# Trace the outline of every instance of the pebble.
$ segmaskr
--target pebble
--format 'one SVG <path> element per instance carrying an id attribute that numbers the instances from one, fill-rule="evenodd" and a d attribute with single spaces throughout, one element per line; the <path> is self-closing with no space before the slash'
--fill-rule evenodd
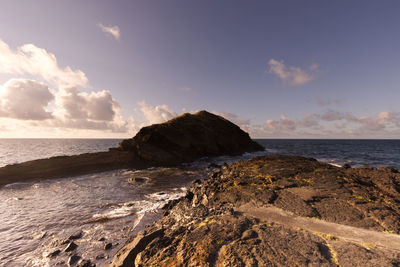
<path id="1" fill-rule="evenodd" d="M 76 249 L 78 246 L 73 242 L 69 243 L 68 246 L 63 250 L 66 252 L 72 251 Z"/>
<path id="2" fill-rule="evenodd" d="M 71 255 L 73 256 L 69 257 L 68 262 L 68 266 L 72 266 L 78 262 L 81 258 L 80 256 L 76 255 Z"/>
<path id="3" fill-rule="evenodd" d="M 112 243 L 107 243 L 104 247 L 105 250 L 108 250 L 112 248 Z"/>
<path id="4" fill-rule="evenodd" d="M 73 240 L 78 239 L 82 237 L 82 231 L 80 231 L 75 233 L 71 235 L 70 235 L 68 239 L 71 240 Z"/>
<path id="5" fill-rule="evenodd" d="M 247 230 L 245 231 L 244 231 L 242 235 L 242 239 L 245 240 L 253 238 L 255 238 L 259 235 L 253 230 Z"/>
<path id="6" fill-rule="evenodd" d="M 54 251 L 50 253 L 49 253 L 47 257 L 51 258 L 57 256 L 61 251 L 58 249 Z"/>

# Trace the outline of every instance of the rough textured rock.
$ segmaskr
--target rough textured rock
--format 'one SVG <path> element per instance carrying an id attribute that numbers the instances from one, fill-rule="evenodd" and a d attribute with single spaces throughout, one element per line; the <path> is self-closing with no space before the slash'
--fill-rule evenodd
<path id="1" fill-rule="evenodd" d="M 117 169 L 130 168 L 141 169 L 153 166 L 174 165 L 184 162 L 189 162 L 204 156 L 234 155 L 265 149 L 250 139 L 248 134 L 243 131 L 236 125 L 221 117 L 204 111 L 194 114 L 188 113 L 164 123 L 157 124 L 142 128 L 134 138 L 125 140 L 121 143 L 119 148 L 111 148 L 108 152 L 90 153 L 72 156 L 62 156 L 36 160 L 10 165 L 0 168 L 0 186 L 9 183 L 32 180 L 65 177 L 112 170 Z M 145 182 L 139 179 L 135 182 Z"/>
<path id="2" fill-rule="evenodd" d="M 64 250 L 64 252 L 69 252 L 75 250 L 78 246 L 73 242 L 71 242 L 71 244 L 70 242 Z"/>
<path id="3" fill-rule="evenodd" d="M 400 266 L 400 212 L 400 174 L 389 168 L 341 168 L 322 163 L 312 159 L 290 156 L 270 155 L 222 167 L 200 185 L 195 183 L 185 197 L 166 206 L 168 210 L 162 219 L 142 232 L 132 237 L 113 259 L 111 266 L 365 266 Z M 262 209 L 270 211 L 264 219 L 257 211 Z"/>
<path id="4" fill-rule="evenodd" d="M 0 168 L 0 186 L 10 183 L 33 180 L 53 178 L 67 177 L 111 170 L 118 169 L 135 167 L 140 168 L 145 168 L 149 166 L 136 157 L 132 152 L 122 151 L 113 149 L 107 152 L 89 153 L 72 156 L 61 156 L 45 159 L 33 160 L 18 164 L 9 165 Z"/>
<path id="5" fill-rule="evenodd" d="M 141 129 L 136 136 L 131 139 L 125 140 L 121 143 L 121 148 L 126 151 L 134 151 L 141 159 L 158 164 L 162 164 L 173 165 L 194 160 L 206 156 L 233 155 L 238 155 L 246 152 L 264 150 L 262 146 L 250 139 L 249 135 L 243 131 L 236 125 L 221 117 L 205 111 L 201 111 L 194 114 L 187 113 L 162 124 L 155 124 Z"/>

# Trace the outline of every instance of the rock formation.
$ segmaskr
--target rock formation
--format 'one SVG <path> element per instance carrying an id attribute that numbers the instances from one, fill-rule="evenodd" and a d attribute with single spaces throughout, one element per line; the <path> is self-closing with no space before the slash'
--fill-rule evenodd
<path id="1" fill-rule="evenodd" d="M 243 131 L 236 125 L 222 117 L 213 114 L 206 111 L 201 111 L 194 114 L 187 113 L 161 124 L 156 124 L 143 128 L 131 139 L 124 140 L 121 144 L 121 148 L 125 151 L 133 151 L 137 156 L 145 161 L 155 164 L 174 165 L 185 162 L 189 162 L 202 157 L 218 156 L 223 155 L 239 155 L 248 152 L 264 150 L 262 146 L 250 139 L 249 135 Z"/>
<path id="2" fill-rule="evenodd" d="M 196 182 L 190 189 L 185 198 L 170 203 L 162 220 L 131 237 L 115 256 L 110 266 L 365 266 L 400 266 L 400 174 L 393 168 L 340 168 L 303 157 L 270 155 L 222 167 L 200 185 Z"/>
<path id="3" fill-rule="evenodd" d="M 90 153 L 72 156 L 62 156 L 30 161 L 18 164 L 10 165 L 0 168 L 0 186 L 9 183 L 31 180 L 63 177 L 127 168 L 143 169 L 153 166 L 170 166 L 192 161 L 201 157 L 225 155 L 235 155 L 265 149 L 250 139 L 249 135 L 234 124 L 223 118 L 205 111 L 194 114 L 188 113 L 164 123 L 157 124 L 142 128 L 134 138 L 122 141 L 119 148 L 112 148 L 108 152 Z"/>

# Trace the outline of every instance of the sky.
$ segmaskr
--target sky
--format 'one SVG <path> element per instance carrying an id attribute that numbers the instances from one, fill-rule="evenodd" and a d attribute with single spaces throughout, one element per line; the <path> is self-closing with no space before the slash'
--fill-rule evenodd
<path id="1" fill-rule="evenodd" d="M 0 138 L 131 138 L 142 126 L 163 122 L 185 112 L 207 110 L 233 121 L 254 138 L 400 138 L 400 15 L 400 1 L 291 0 L 266 1 L 210 0 L 114 0 L 59 1 L 45 0 L 1 0 L 0 7 L 2 11 L 0 27 Z"/>

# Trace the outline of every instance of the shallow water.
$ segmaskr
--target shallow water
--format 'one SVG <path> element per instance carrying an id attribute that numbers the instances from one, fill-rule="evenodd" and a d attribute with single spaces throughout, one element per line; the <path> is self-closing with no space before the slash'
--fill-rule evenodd
<path id="1" fill-rule="evenodd" d="M 75 242 L 79 246 L 75 252 L 84 258 L 94 259 L 102 254 L 106 259 L 96 260 L 97 266 L 102 266 L 107 262 L 107 258 L 112 256 L 128 235 L 142 226 L 145 222 L 149 222 L 157 218 L 157 211 L 170 200 L 183 196 L 186 190 L 185 186 L 194 179 L 203 178 L 204 173 L 194 170 L 184 170 L 166 168 L 140 171 L 116 171 L 65 179 L 49 180 L 36 183 L 18 183 L 9 185 L 0 190 L 0 209 L 2 213 L 0 217 L 0 232 L 2 237 L 0 241 L 0 260 L 1 266 L 52 266 L 68 259 L 68 254 L 63 252 L 54 259 L 48 259 L 47 254 L 57 249 L 63 250 L 67 245 L 56 245 L 76 231 L 83 231 L 83 237 Z M 103 246 L 111 241 L 114 245 L 114 249 L 105 251 Z M 131 177 L 145 178 L 140 182 L 128 182 Z M 105 237 L 106 241 L 98 241 L 101 237 Z"/>

